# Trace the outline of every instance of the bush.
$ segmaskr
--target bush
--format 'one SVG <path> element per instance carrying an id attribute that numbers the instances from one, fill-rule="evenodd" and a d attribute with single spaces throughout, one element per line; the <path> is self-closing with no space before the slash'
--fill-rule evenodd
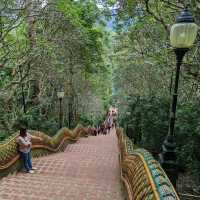
<path id="1" fill-rule="evenodd" d="M 141 137 L 140 145 L 145 148 L 153 150 L 159 151 L 164 140 L 168 132 L 169 116 L 170 100 L 165 97 L 138 97 L 134 97 L 130 103 L 128 109 L 132 114 L 129 116 L 125 116 L 121 121 L 124 127 L 132 126 L 132 134 L 138 133 Z M 200 145 L 200 124 L 199 120 L 200 112 L 200 101 L 194 101 L 192 102 L 179 102 L 177 109 L 177 117 L 175 131 L 177 147 L 178 164 L 180 165 L 182 169 L 188 170 L 194 173 L 198 181 L 200 181 L 200 153 L 199 149 Z M 130 138 L 134 137 L 129 131 L 127 134 Z"/>
<path id="2" fill-rule="evenodd" d="M 139 140 L 142 146 L 146 148 L 152 149 L 159 150 L 163 141 L 165 136 L 166 136 L 168 128 L 168 120 L 169 100 L 161 97 L 155 97 L 147 98 L 136 97 L 132 99 L 132 101 L 129 106 L 129 110 L 131 114 L 129 116 L 122 120 L 122 123 L 124 120 L 124 127 L 130 126 L 130 125 L 134 127 L 134 133 L 137 138 L 139 138 Z M 129 132 L 129 137 L 131 137 Z"/>

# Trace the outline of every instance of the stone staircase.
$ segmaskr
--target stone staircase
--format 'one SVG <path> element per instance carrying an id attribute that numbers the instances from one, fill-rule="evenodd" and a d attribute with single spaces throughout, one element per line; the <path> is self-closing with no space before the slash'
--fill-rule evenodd
<path id="1" fill-rule="evenodd" d="M 10 175 L 0 180 L 0 200 L 120 200 L 125 199 L 124 197 L 123 190 L 120 179 L 120 169 L 118 157 L 119 154 L 117 137 L 116 136 L 114 128 L 109 135 L 104 136 L 102 135 L 96 137 L 90 136 L 87 138 L 82 138 L 73 144 L 69 144 L 64 152 L 58 153 L 48 156 L 33 159 L 34 166 L 38 168 L 35 174 L 18 173 L 13 175 Z"/>

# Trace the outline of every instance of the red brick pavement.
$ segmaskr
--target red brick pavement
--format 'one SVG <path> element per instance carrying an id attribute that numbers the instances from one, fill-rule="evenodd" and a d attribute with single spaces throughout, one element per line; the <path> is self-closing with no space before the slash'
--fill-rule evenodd
<path id="1" fill-rule="evenodd" d="M 122 200 L 124 199 L 122 189 L 123 191 L 120 181 L 120 173 L 118 157 L 117 139 L 113 129 L 111 134 L 104 136 L 91 136 L 87 138 L 82 138 L 76 143 L 68 146 L 64 152 L 44 157 L 33 159 L 33 163 L 38 169 L 35 174 L 18 173 L 17 175 L 11 175 L 2 179 L 0 182 L 0 200 Z"/>

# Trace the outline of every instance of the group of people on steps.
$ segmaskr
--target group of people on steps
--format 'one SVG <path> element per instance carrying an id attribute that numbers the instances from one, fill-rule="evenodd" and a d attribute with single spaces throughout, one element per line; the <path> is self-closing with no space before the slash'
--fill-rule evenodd
<path id="1" fill-rule="evenodd" d="M 116 127 L 117 123 L 117 109 L 113 107 L 110 107 L 110 108 L 106 116 L 106 118 L 104 122 L 99 125 L 95 128 L 94 127 L 90 128 L 91 135 L 96 136 L 102 134 L 102 135 L 106 135 L 110 133 L 111 128 Z"/>

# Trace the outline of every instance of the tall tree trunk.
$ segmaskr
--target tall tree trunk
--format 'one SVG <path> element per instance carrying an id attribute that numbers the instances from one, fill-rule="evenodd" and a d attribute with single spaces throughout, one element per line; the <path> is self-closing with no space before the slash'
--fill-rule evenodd
<path id="1" fill-rule="evenodd" d="M 30 43 L 30 47 L 31 49 L 35 47 L 36 43 L 36 36 L 35 21 L 36 21 L 35 16 L 34 7 L 36 6 L 36 2 L 33 0 L 26 0 L 26 8 L 27 16 L 28 32 L 28 36 Z"/>
<path id="2" fill-rule="evenodd" d="M 26 9 L 27 19 L 28 31 L 29 47 L 32 53 L 33 52 L 34 54 L 34 50 L 36 47 L 36 12 L 40 11 L 39 10 L 39 3 L 35 0 L 26 0 Z M 31 103 L 32 104 L 38 104 L 38 97 L 40 92 L 40 88 L 39 77 L 37 74 L 33 73 L 33 80 L 31 83 L 31 88 L 30 86 L 31 92 L 31 97 L 30 95 Z M 29 61 L 28 63 L 28 67 L 30 70 L 31 66 L 31 62 L 33 61 Z M 33 71 L 32 69 L 31 71 Z M 38 71 L 37 69 L 36 71 Z"/>

